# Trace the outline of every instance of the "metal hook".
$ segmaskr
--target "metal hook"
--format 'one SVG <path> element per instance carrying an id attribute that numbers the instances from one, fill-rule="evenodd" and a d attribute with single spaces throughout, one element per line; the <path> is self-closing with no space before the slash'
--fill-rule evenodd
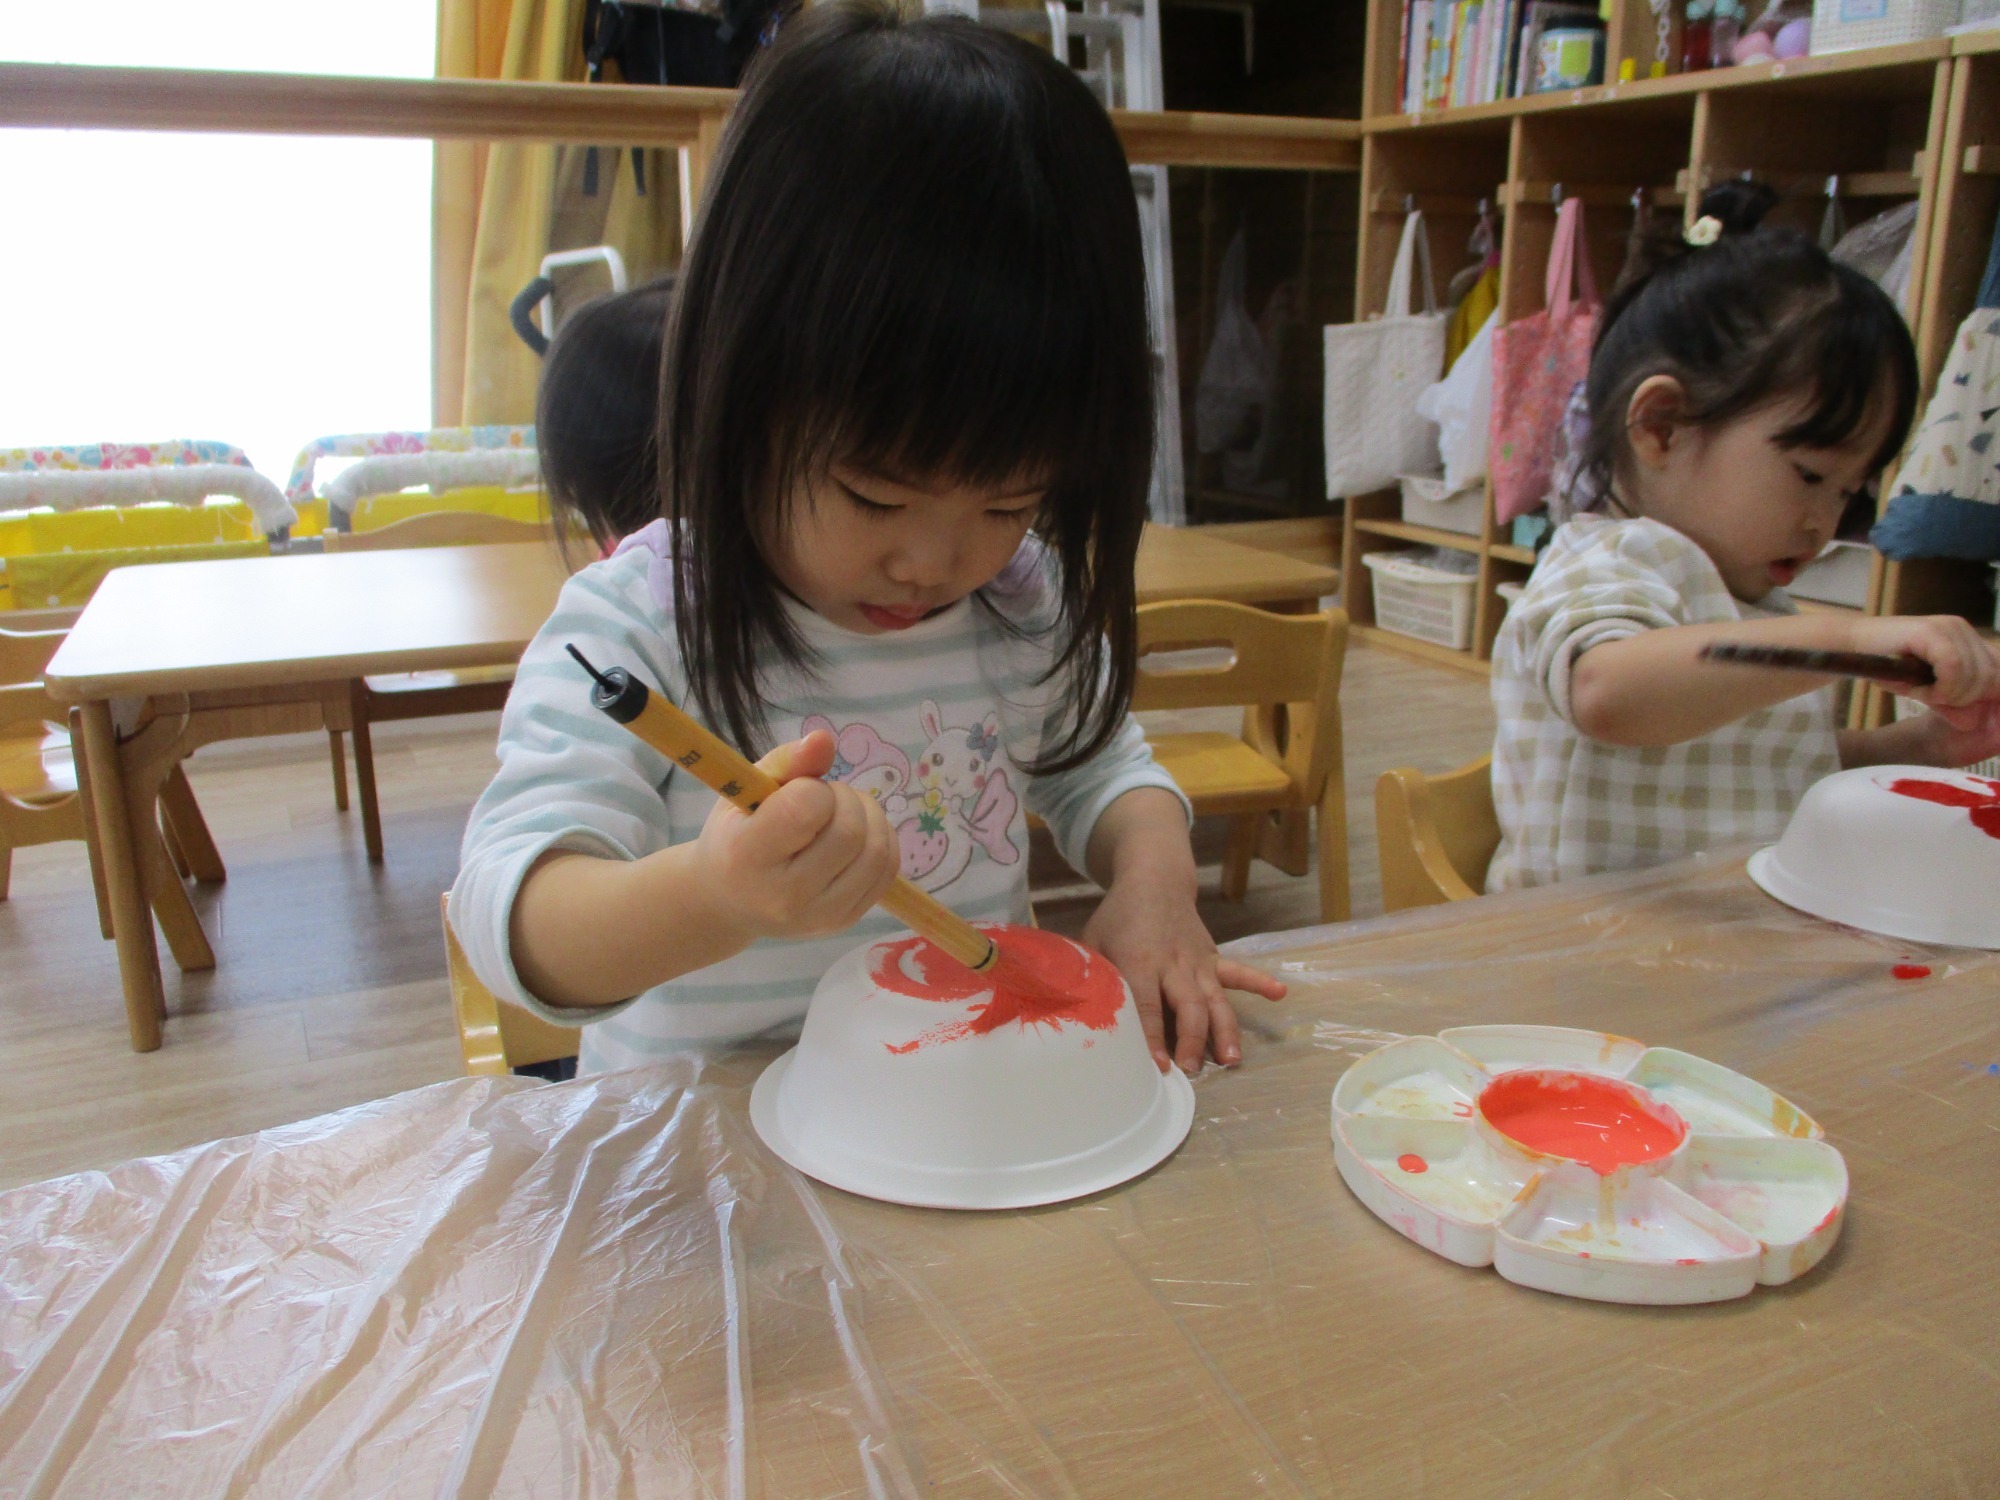
<path id="1" fill-rule="evenodd" d="M 1554 182 L 1551 187 L 1550 201 L 1553 207 L 1560 208 L 1564 199 L 1563 185 L 1559 182 Z"/>
<path id="2" fill-rule="evenodd" d="M 1407 215 L 1416 212 L 1416 200 L 1413 193 L 1406 193 L 1403 198 L 1403 212 Z"/>
<path id="3" fill-rule="evenodd" d="M 1825 190 L 1825 194 L 1828 199 L 1837 199 L 1839 190 L 1839 178 L 1836 174 L 1827 176 Z"/>
<path id="4" fill-rule="evenodd" d="M 1643 185 L 1635 189 L 1630 202 L 1635 211 L 1643 211 L 1648 201 L 1648 189 Z"/>
<path id="5" fill-rule="evenodd" d="M 1477 201 L 1476 216 L 1482 219 L 1488 217 L 1491 212 L 1491 200 L 1486 197 L 1480 197 Z"/>

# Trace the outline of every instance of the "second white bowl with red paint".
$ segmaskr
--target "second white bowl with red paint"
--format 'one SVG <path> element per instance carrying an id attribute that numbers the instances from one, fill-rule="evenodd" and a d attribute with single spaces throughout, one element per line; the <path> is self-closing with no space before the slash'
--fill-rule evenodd
<path id="1" fill-rule="evenodd" d="M 1020 995 L 961 969 L 923 939 L 908 935 L 862 945 L 837 961 L 817 986 L 797 1047 L 772 1063 L 752 1089 L 751 1120 L 764 1142 L 789 1165 L 828 1185 L 897 1204 L 962 1209 L 1020 1208 L 1062 1201 L 1113 1187 L 1156 1166 L 1178 1148 L 1193 1122 L 1193 1087 L 1177 1069 L 1162 1076 L 1152 1058 L 1129 989 L 1109 961 L 1056 934 L 1030 927 L 994 929 L 1011 959 L 1034 966 L 1065 999 L 1057 1003 Z"/>
<path id="2" fill-rule="evenodd" d="M 1751 856 L 1750 877 L 1772 897 L 1809 915 L 1912 942 L 2000 950 L 2000 782 L 1966 772 L 1914 766 L 1859 767 L 1824 778 L 1808 790 L 1777 843 Z"/>

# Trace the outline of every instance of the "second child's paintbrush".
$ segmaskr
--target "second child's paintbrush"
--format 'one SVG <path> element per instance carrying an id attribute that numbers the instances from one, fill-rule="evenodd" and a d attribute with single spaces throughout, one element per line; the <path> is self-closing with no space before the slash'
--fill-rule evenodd
<path id="1" fill-rule="evenodd" d="M 1714 643 L 1701 648 L 1701 658 L 1732 664 L 1854 677 L 1894 684 L 1929 686 L 1936 681 L 1932 666 L 1920 658 L 1743 643 Z"/>

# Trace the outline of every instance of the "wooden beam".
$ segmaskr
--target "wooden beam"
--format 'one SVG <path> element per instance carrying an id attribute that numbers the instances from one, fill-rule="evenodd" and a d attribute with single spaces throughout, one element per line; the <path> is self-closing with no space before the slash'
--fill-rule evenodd
<path id="1" fill-rule="evenodd" d="M 1358 121 L 1300 117 L 1113 110 L 1111 114 L 1130 161 L 1136 165 L 1197 166 L 1352 171 L 1359 169 L 1361 129 Z"/>
<path id="2" fill-rule="evenodd" d="M 532 141 L 675 147 L 710 145 L 735 99 L 734 90 L 453 79 L 401 79 L 164 69 L 0 63 L 0 126 L 17 127 Z M 1112 117 L 1131 160 L 1139 164 L 1357 170 L 1361 127 L 1355 121 L 1178 112 L 1114 111 Z"/>
<path id="3" fill-rule="evenodd" d="M 508 81 L 370 78 L 192 70 L 0 63 L 0 126 L 21 127 L 530 141 L 681 147 L 697 143 L 703 118 L 725 115 L 736 97 L 732 90 Z"/>

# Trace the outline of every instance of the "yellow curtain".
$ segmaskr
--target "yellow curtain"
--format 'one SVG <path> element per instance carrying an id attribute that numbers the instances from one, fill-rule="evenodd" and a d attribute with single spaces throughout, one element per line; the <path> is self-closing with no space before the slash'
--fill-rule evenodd
<path id="1" fill-rule="evenodd" d="M 584 147 L 448 141 L 435 146 L 433 225 L 433 423 L 442 426 L 532 422 L 539 360 L 512 329 L 508 315 L 511 300 L 539 273 L 541 259 L 549 250 L 607 243 L 618 247 L 635 281 L 672 267 L 679 259 L 679 153 L 655 150 L 646 152 L 646 196 L 637 196 L 628 151 L 599 149 L 597 194 L 587 197 L 581 191 Z M 580 33 L 584 0 L 439 0 L 437 76 L 580 82 L 585 78 Z"/>

